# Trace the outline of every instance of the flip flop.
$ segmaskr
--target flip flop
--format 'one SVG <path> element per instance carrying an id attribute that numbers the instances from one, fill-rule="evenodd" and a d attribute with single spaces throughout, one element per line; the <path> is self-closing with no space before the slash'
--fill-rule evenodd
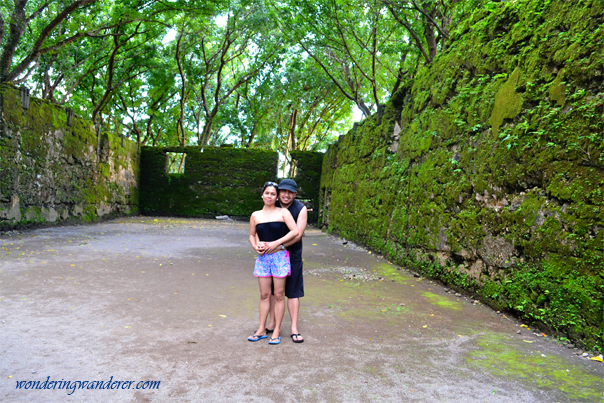
<path id="1" fill-rule="evenodd" d="M 281 337 L 280 336 L 276 338 L 271 338 L 268 343 L 269 344 L 273 345 L 280 344 L 281 340 Z M 277 340 L 276 342 L 272 340 Z"/>
<path id="2" fill-rule="evenodd" d="M 248 341 L 255 342 L 259 340 L 264 339 L 268 337 L 267 335 L 259 335 L 253 334 L 247 338 Z"/>
<path id="3" fill-rule="evenodd" d="M 296 343 L 303 343 L 304 341 L 304 339 L 299 340 L 299 339 L 297 340 L 293 338 L 296 337 L 298 338 L 302 337 L 301 334 L 291 334 L 290 337 L 291 337 L 293 342 Z"/>

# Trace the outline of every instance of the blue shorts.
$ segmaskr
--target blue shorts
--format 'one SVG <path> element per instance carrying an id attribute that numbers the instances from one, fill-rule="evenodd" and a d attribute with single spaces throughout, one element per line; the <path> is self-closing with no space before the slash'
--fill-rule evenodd
<path id="1" fill-rule="evenodd" d="M 257 277 L 268 277 L 285 278 L 291 274 L 291 268 L 289 252 L 287 250 L 283 251 L 279 251 L 272 254 L 266 254 L 258 256 L 255 263 L 255 266 L 253 275 Z"/>

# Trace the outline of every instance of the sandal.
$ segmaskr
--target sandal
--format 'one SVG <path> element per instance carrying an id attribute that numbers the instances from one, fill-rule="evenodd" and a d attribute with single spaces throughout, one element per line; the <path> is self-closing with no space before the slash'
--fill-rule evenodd
<path id="1" fill-rule="evenodd" d="M 281 337 L 280 336 L 276 338 L 271 338 L 268 343 L 269 344 L 273 345 L 280 344 L 281 340 Z M 277 341 L 274 341 L 275 340 Z"/>
<path id="2" fill-rule="evenodd" d="M 293 342 L 296 343 L 303 343 L 304 341 L 304 340 L 301 335 L 302 334 L 291 334 L 290 337 L 291 337 Z M 296 339 L 293 338 L 296 337 Z"/>
<path id="3" fill-rule="evenodd" d="M 247 338 L 248 341 L 255 342 L 259 340 L 264 339 L 268 337 L 267 335 L 259 335 L 253 334 Z"/>

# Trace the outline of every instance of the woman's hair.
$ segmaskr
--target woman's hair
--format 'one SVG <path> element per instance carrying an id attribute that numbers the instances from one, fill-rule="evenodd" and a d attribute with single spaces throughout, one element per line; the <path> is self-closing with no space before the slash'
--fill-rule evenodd
<path id="1" fill-rule="evenodd" d="M 276 182 L 268 181 L 263 185 L 262 194 L 263 194 L 267 187 L 274 187 L 277 192 L 279 187 L 278 184 Z"/>

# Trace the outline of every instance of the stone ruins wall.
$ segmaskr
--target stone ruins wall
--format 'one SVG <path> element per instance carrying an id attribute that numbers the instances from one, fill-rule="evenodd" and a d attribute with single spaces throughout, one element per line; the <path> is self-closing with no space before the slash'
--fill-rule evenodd
<path id="1" fill-rule="evenodd" d="M 92 122 L 76 116 L 69 110 L 46 101 L 29 97 L 28 92 L 3 84 L 0 88 L 0 229 L 8 229 L 32 225 L 65 222 L 89 222 L 101 219 L 138 212 L 138 191 L 139 159 L 135 143 L 128 141 L 122 142 L 121 138 L 110 133 L 98 134 Z"/>

